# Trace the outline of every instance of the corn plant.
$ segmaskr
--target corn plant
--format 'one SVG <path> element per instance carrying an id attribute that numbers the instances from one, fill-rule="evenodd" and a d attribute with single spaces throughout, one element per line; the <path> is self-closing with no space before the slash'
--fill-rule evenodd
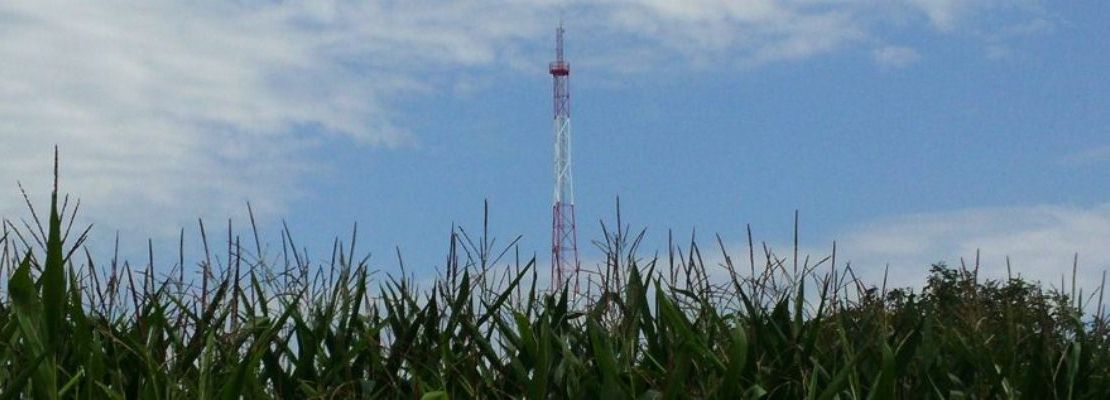
<path id="1" fill-rule="evenodd" d="M 919 290 L 886 288 L 859 281 L 851 266 L 836 264 L 836 251 L 821 260 L 780 256 L 749 238 L 746 257 L 737 262 L 718 236 L 719 263 L 706 263 L 695 237 L 682 246 L 672 241 L 662 256 L 641 256 L 642 231 L 635 233 L 619 219 L 595 243 L 606 258 L 588 269 L 582 293 L 551 292 L 535 257 L 521 259 L 516 241 L 497 249 L 485 230 L 477 238 L 457 227 L 450 233 L 444 265 L 434 280 L 421 282 L 404 272 L 397 276 L 383 274 L 356 252 L 357 234 L 335 243 L 329 260 L 312 261 L 283 228 L 279 255 L 267 255 L 254 223 L 245 243 L 229 225 L 225 242 L 216 251 L 202 222 L 198 224 L 205 257 L 188 267 L 181 250 L 172 265 L 155 265 L 153 251 L 143 267 L 112 257 L 102 264 L 83 244 L 91 230 L 73 231 L 77 205 L 60 198 L 55 184 L 45 224 L 31 207 L 32 220 L 19 224 L 5 220 L 0 238 L 0 273 L 5 283 L 0 309 L 0 398 L 54 399 L 416 398 L 857 399 L 935 398 L 1110 399 L 1110 345 L 1100 288 L 1086 296 L 1012 278 L 1004 281 L 980 280 L 977 267 L 931 266 L 929 278 Z"/>

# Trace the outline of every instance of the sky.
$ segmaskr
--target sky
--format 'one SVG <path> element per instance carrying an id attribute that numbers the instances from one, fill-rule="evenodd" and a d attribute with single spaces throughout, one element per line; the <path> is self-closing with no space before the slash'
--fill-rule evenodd
<path id="1" fill-rule="evenodd" d="M 1017 274 L 1051 282 L 1068 273 L 1078 252 L 1080 282 L 1092 287 L 1110 265 L 1110 113 L 1109 3 L 981 0 L 628 0 L 620 1 L 490 1 L 242 2 L 2 2 L 0 10 L 0 215 L 15 222 L 29 217 L 17 181 L 39 205 L 49 195 L 52 147 L 60 148 L 62 189 L 83 201 L 80 222 L 94 225 L 90 246 L 105 258 L 117 231 L 123 253 L 144 255 L 148 237 L 159 248 L 174 249 L 180 228 L 195 244 L 198 217 L 213 225 L 248 226 L 246 204 L 250 201 L 269 247 L 279 246 L 282 221 L 311 253 L 328 256 L 335 236 L 346 238 L 357 221 L 360 246 L 378 269 L 396 271 L 398 248 L 410 273 L 430 276 L 442 262 L 453 225 L 480 232 L 485 201 L 489 204 L 490 233 L 504 245 L 520 234 L 520 253 L 549 262 L 552 183 L 551 78 L 546 69 L 560 16 L 566 23 L 566 57 L 571 65 L 573 151 L 580 252 L 583 263 L 596 263 L 602 220 L 613 225 L 619 196 L 623 221 L 648 233 L 644 249 L 665 251 L 668 232 L 687 241 L 694 232 L 707 248 L 719 233 L 732 252 L 746 251 L 748 224 L 758 240 L 788 253 L 797 209 L 802 252 L 821 258 L 836 240 L 839 259 L 874 280 L 889 268 L 892 285 L 918 283 L 933 262 L 980 258 L 986 273 L 1005 277 L 1007 256 Z"/>

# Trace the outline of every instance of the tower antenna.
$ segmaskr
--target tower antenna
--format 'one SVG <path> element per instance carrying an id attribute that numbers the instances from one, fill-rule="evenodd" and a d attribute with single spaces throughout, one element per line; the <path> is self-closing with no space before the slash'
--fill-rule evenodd
<path id="1" fill-rule="evenodd" d="M 552 280 L 554 289 L 561 292 L 568 283 L 573 293 L 577 295 L 579 265 L 576 236 L 571 148 L 570 99 L 569 81 L 570 67 L 564 58 L 564 30 L 561 16 L 556 33 L 556 60 L 549 64 L 549 72 L 553 76 L 554 122 L 554 183 L 552 237 Z"/>

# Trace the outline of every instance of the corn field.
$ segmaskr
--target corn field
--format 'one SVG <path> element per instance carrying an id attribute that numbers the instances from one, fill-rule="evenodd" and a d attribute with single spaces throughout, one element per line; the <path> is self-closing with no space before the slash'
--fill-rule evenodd
<path id="1" fill-rule="evenodd" d="M 706 262 L 696 241 L 671 246 L 661 255 L 641 256 L 642 232 L 632 231 L 619 220 L 596 243 L 606 258 L 584 274 L 579 293 L 548 291 L 546 262 L 520 258 L 516 242 L 496 249 L 485 232 L 477 236 L 456 228 L 447 240 L 446 259 L 436 279 L 425 281 L 379 273 L 356 250 L 357 236 L 336 242 L 329 260 L 310 261 L 284 229 L 279 254 L 267 257 L 255 228 L 243 239 L 231 229 L 217 241 L 200 225 L 205 258 L 188 262 L 180 254 L 167 265 L 155 265 L 153 253 L 142 268 L 115 258 L 103 263 L 82 245 L 91 231 L 73 227 L 77 206 L 58 196 L 56 187 L 44 219 L 33 212 L 27 223 L 5 221 L 0 243 L 0 274 L 6 282 L 0 309 L 0 398 L 70 399 L 313 399 L 356 398 L 795 399 L 994 398 L 1053 399 L 1110 399 L 1110 344 L 1100 288 L 1085 294 L 1012 278 L 1002 281 L 979 279 L 978 268 L 935 265 L 919 290 L 892 288 L 859 280 L 850 266 L 838 265 L 835 255 L 819 260 L 780 257 L 750 240 L 747 248 L 734 254 L 717 238 L 712 262 Z"/>

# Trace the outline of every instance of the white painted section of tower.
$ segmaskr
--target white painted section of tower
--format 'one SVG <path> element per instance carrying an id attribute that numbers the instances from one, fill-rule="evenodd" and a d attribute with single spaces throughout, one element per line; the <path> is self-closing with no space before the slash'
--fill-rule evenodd
<path id="1" fill-rule="evenodd" d="M 569 116 L 557 116 L 554 121 L 555 147 L 554 152 L 555 156 L 554 165 L 555 186 L 553 199 L 555 204 L 563 203 L 573 205 L 574 203 L 574 195 L 572 165 L 571 142 L 571 126 Z"/>

